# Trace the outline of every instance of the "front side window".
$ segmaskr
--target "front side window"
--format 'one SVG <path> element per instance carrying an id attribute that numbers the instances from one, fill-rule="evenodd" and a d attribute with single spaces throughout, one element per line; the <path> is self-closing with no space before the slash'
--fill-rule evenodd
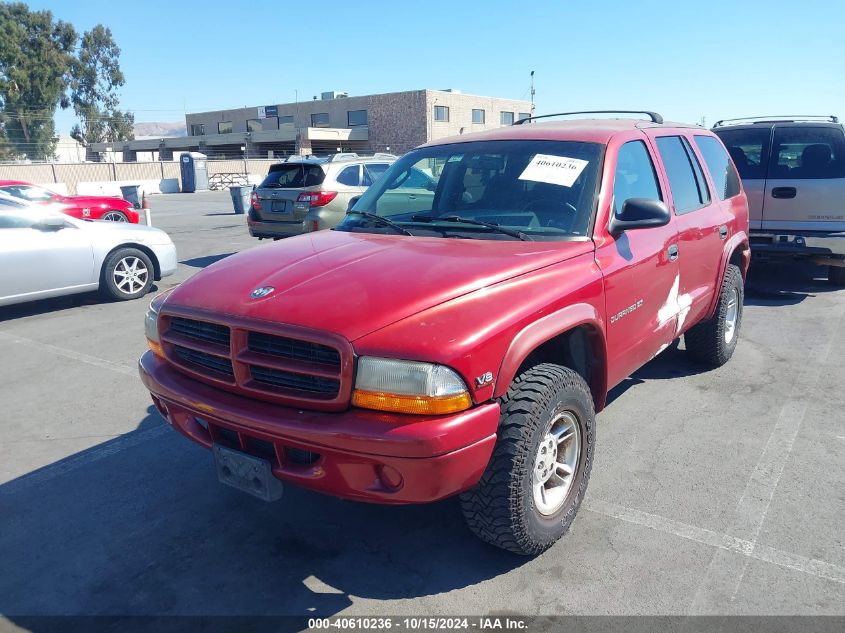
<path id="1" fill-rule="evenodd" d="M 619 149 L 614 179 L 613 198 L 614 215 L 619 216 L 626 200 L 633 198 L 642 198 L 656 200 L 662 200 L 654 166 L 648 151 L 644 142 L 638 140 L 625 143 Z"/>
<path id="2" fill-rule="evenodd" d="M 514 112 L 506 111 L 502 111 L 500 114 L 500 121 L 502 125 L 510 125 L 514 123 Z"/>
<path id="3" fill-rule="evenodd" d="M 345 168 L 339 173 L 336 179 L 338 183 L 349 186 L 359 186 L 359 173 L 360 169 L 358 165 L 353 165 Z"/>
<path id="4" fill-rule="evenodd" d="M 694 210 L 709 202 L 709 195 L 699 166 L 697 172 L 694 166 L 698 166 L 697 160 L 687 149 L 681 137 L 677 136 L 666 136 L 656 138 L 659 153 L 665 167 L 674 204 L 676 214 L 683 214 Z"/>
<path id="5" fill-rule="evenodd" d="M 449 107 L 436 105 L 434 107 L 434 120 L 440 122 L 449 122 Z"/>
<path id="6" fill-rule="evenodd" d="M 770 149 L 771 128 L 766 126 L 743 129 L 718 129 L 714 130 L 726 147 L 740 175 L 743 180 L 765 179 Z"/>
<path id="7" fill-rule="evenodd" d="M 348 127 L 368 126 L 368 118 L 366 110 L 357 110 L 355 111 L 347 111 Z"/>
<path id="8" fill-rule="evenodd" d="M 356 203 L 354 210 L 369 211 L 389 219 L 415 235 L 477 239 L 515 239 L 558 240 L 586 236 L 595 206 L 596 184 L 603 145 L 571 141 L 500 140 L 450 144 L 417 149 L 405 155 L 390 167 Z M 352 213 L 339 225 L 338 230 L 389 232 L 396 230 Z M 497 226 L 481 226 L 479 222 Z"/>
<path id="9" fill-rule="evenodd" d="M 233 133 L 233 124 L 230 120 L 229 122 L 222 122 L 218 123 L 218 133 L 221 134 Z"/>
<path id="10" fill-rule="evenodd" d="M 799 127 L 776 127 L 771 162 L 768 178 L 787 179 L 820 179 L 845 178 L 845 139 L 841 130 L 837 128 L 801 126 Z"/>
<path id="11" fill-rule="evenodd" d="M 481 109 L 472 109 L 472 124 L 485 124 L 485 110 Z"/>
<path id="12" fill-rule="evenodd" d="M 315 113 L 311 115 L 311 127 L 329 127 L 329 113 Z"/>
<path id="13" fill-rule="evenodd" d="M 703 157 L 715 185 L 717 194 L 722 201 L 740 194 L 739 177 L 736 170 L 723 146 L 717 139 L 710 136 L 695 135 L 694 140 Z"/>

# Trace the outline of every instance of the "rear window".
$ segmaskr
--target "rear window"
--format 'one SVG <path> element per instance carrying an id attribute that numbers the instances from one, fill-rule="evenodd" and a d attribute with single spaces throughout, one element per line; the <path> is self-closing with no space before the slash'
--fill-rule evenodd
<path id="1" fill-rule="evenodd" d="M 742 179 L 765 179 L 770 147 L 771 127 L 765 127 L 742 129 L 718 129 L 714 131 L 721 139 L 726 147 Z"/>
<path id="2" fill-rule="evenodd" d="M 845 139 L 841 130 L 834 128 L 803 126 L 799 127 L 775 127 L 773 158 L 769 173 L 769 178 L 788 179 L 825 179 L 845 177 Z"/>
<path id="3" fill-rule="evenodd" d="M 325 175 L 320 165 L 301 163 L 288 164 L 275 165 L 270 168 L 270 171 L 260 186 L 262 188 L 298 188 L 322 185 Z"/>
<path id="4" fill-rule="evenodd" d="M 730 160 L 726 151 L 720 142 L 714 137 L 695 135 L 695 142 L 704 159 L 713 180 L 718 198 L 724 200 L 740 194 L 739 178 L 736 170 Z"/>

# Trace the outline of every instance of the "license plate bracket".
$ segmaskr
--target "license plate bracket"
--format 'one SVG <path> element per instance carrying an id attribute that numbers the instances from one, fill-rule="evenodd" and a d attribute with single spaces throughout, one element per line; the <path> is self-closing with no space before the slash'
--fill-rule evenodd
<path id="1" fill-rule="evenodd" d="M 270 461 L 219 445 L 215 443 L 213 451 L 218 478 L 220 482 L 269 502 L 279 499 L 283 493 L 283 485 L 272 473 Z"/>

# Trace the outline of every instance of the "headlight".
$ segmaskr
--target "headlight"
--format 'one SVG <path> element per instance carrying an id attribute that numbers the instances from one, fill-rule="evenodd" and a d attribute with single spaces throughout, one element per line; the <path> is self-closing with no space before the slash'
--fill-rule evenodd
<path id="1" fill-rule="evenodd" d="M 387 411 L 418 414 L 443 414 L 461 411 L 469 408 L 472 402 L 464 382 L 456 372 L 445 366 L 430 363 L 369 357 L 361 357 L 358 362 L 355 389 L 352 396 L 352 404 L 359 407 Z"/>
<path id="2" fill-rule="evenodd" d="M 158 327 L 158 319 L 159 313 L 152 303 L 151 303 L 145 316 L 144 325 L 144 329 L 148 344 L 153 353 L 163 358 L 164 354 L 161 344 Z"/>

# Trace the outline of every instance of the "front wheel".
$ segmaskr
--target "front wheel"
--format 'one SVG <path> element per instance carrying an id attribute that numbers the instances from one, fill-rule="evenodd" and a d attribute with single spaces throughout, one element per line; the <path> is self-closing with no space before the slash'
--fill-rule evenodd
<path id="1" fill-rule="evenodd" d="M 540 364 L 526 371 L 515 379 L 503 401 L 497 442 L 489 463 L 479 483 L 460 497 L 462 512 L 469 528 L 485 542 L 521 555 L 536 555 L 547 549 L 566 533 L 577 512 L 587 487 L 593 458 L 595 413 L 591 394 L 583 378 L 572 369 L 552 364 Z"/>
<path id="2" fill-rule="evenodd" d="M 154 272 L 153 264 L 146 254 L 136 248 L 121 248 L 109 255 L 103 265 L 100 288 L 107 297 L 116 300 L 131 300 L 145 295 L 149 290 L 153 282 Z"/>
<path id="3" fill-rule="evenodd" d="M 128 222 L 129 220 L 127 215 L 122 212 L 114 210 L 110 210 L 101 217 L 102 220 L 118 222 Z"/>
<path id="4" fill-rule="evenodd" d="M 714 367 L 724 365 L 732 356 L 737 345 L 743 310 L 744 292 L 743 278 L 740 269 L 731 263 L 726 269 L 715 314 L 709 319 L 697 324 L 688 330 L 684 336 L 686 349 L 696 360 Z"/>

